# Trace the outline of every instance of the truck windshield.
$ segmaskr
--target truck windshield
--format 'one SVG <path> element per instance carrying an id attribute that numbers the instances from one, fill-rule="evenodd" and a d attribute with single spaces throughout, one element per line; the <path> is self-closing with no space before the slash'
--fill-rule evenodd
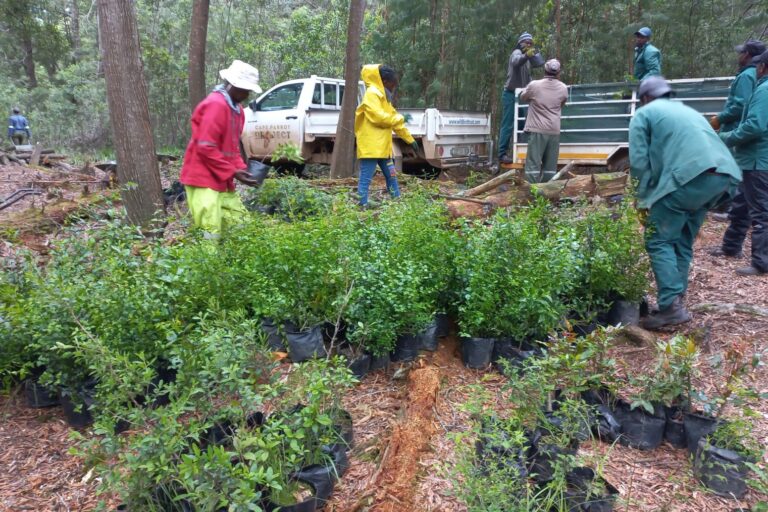
<path id="1" fill-rule="evenodd" d="M 297 107 L 303 86 L 301 82 L 280 87 L 270 92 L 259 102 L 257 110 L 264 111 L 272 111 L 294 109 Z"/>

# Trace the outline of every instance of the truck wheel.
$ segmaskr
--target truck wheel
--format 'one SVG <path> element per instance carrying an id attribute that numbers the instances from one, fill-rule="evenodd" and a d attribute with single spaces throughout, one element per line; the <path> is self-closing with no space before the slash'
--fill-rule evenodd
<path id="1" fill-rule="evenodd" d="M 289 175 L 294 176 L 301 178 L 303 175 L 305 168 L 305 164 L 299 164 L 291 162 L 287 162 L 285 163 L 281 163 L 274 165 L 276 172 L 281 176 L 285 176 Z"/>
<path id="2" fill-rule="evenodd" d="M 414 167 L 408 166 L 403 169 L 403 173 L 423 179 L 427 179 L 432 180 L 438 178 L 442 169 L 434 167 L 430 165 L 421 165 L 417 167 L 415 165 Z"/>

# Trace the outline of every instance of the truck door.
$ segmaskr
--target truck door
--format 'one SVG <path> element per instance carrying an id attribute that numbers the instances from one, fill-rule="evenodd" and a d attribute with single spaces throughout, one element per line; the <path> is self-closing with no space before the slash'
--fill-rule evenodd
<path id="1" fill-rule="evenodd" d="M 262 158 L 267 157 L 273 153 L 279 144 L 290 142 L 294 143 L 301 149 L 303 141 L 301 124 L 305 113 L 298 111 L 300 97 L 304 86 L 304 82 L 297 82 L 288 84 L 275 88 L 250 104 L 251 114 L 246 116 L 246 126 L 243 132 L 247 134 L 243 141 L 246 152 L 249 156 Z"/>

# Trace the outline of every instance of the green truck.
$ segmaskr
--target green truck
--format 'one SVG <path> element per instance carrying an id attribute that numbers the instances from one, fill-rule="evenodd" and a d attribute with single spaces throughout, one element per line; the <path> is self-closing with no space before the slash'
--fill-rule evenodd
<path id="1" fill-rule="evenodd" d="M 569 86 L 569 98 L 562 112 L 559 165 L 565 165 L 571 162 L 586 165 L 606 165 L 609 171 L 628 170 L 628 137 L 629 123 L 639 105 L 636 83 L 618 82 Z M 685 103 L 708 117 L 721 111 L 727 98 L 732 77 L 669 80 L 675 93 L 674 99 Z M 527 135 L 523 130 L 528 104 L 520 102 L 518 97 L 515 114 L 515 128 L 512 147 L 515 163 L 520 165 L 525 162 L 527 147 Z M 545 181 L 553 176 L 544 176 Z M 515 91 L 518 96 L 522 89 Z"/>

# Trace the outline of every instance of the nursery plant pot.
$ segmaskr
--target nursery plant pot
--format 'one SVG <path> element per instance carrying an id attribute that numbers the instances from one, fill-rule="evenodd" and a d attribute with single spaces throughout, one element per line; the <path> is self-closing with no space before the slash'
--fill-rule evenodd
<path id="1" fill-rule="evenodd" d="M 684 419 L 683 411 L 678 407 L 665 407 L 666 418 L 666 422 L 664 434 L 664 440 L 675 448 L 682 449 L 687 447 L 687 441 L 685 431 Z"/>
<path id="2" fill-rule="evenodd" d="M 469 368 L 478 369 L 486 368 L 490 364 L 492 356 L 495 340 L 494 338 L 462 338 L 461 342 L 462 358 L 465 366 Z"/>
<path id="3" fill-rule="evenodd" d="M 746 480 L 750 471 L 746 465 L 747 459 L 735 451 L 719 448 L 711 444 L 707 438 L 701 438 L 698 443 L 694 464 L 694 474 L 701 483 L 718 495 L 727 498 L 740 499 L 746 494 L 747 488 Z"/>
<path id="4" fill-rule="evenodd" d="M 532 449 L 533 442 L 529 439 L 526 445 L 521 447 L 512 445 L 509 434 L 501 429 L 495 427 L 493 422 L 484 422 L 479 436 L 475 444 L 476 457 L 479 465 L 485 475 L 495 470 L 504 472 L 508 468 L 513 470 L 516 475 L 522 480 L 528 476 L 528 454 Z"/>
<path id="5" fill-rule="evenodd" d="M 362 379 L 369 371 L 371 364 L 371 355 L 363 353 L 355 357 L 348 357 L 348 361 L 347 365 L 352 372 L 358 379 Z"/>
<path id="6" fill-rule="evenodd" d="M 684 427 L 687 447 L 690 453 L 695 454 L 697 450 L 700 439 L 709 435 L 717 428 L 718 420 L 710 416 L 689 412 L 684 413 Z"/>
<path id="7" fill-rule="evenodd" d="M 79 388 L 62 394 L 61 403 L 65 417 L 69 426 L 76 428 L 83 428 L 93 423 L 94 420 L 90 409 L 95 402 L 94 398 L 95 392 L 95 381 L 88 381 Z"/>
<path id="8" fill-rule="evenodd" d="M 254 159 L 248 159 L 248 173 L 251 179 L 255 180 L 257 182 L 256 187 L 261 186 L 265 178 L 267 177 L 270 167 L 258 160 Z"/>
<path id="9" fill-rule="evenodd" d="M 342 477 L 349 468 L 350 462 L 347 453 L 347 446 L 344 444 L 338 443 L 336 444 L 322 447 L 323 453 L 330 456 L 332 462 L 329 466 L 333 473 L 335 478 L 338 479 Z"/>
<path id="10" fill-rule="evenodd" d="M 153 394 L 162 383 L 169 384 L 176 381 L 177 373 L 177 369 L 171 367 L 171 362 L 164 360 L 158 360 L 156 368 L 156 375 L 152 380 L 147 390 L 147 395 Z M 152 407 L 158 407 L 168 405 L 170 401 L 169 391 L 164 391 L 163 393 L 156 395 L 152 403 Z"/>
<path id="11" fill-rule="evenodd" d="M 353 422 L 351 414 L 347 411 L 343 409 L 339 409 L 336 414 L 336 418 L 334 424 L 334 430 L 337 432 L 342 443 L 338 443 L 349 448 L 353 447 L 354 437 Z"/>
<path id="12" fill-rule="evenodd" d="M 614 412 L 615 397 L 608 389 L 602 388 L 597 389 L 590 389 L 582 392 L 582 399 L 589 405 L 593 406 L 593 411 L 589 421 L 592 426 L 593 433 L 601 440 L 609 442 L 614 442 L 621 434 L 621 425 Z"/>
<path id="13" fill-rule="evenodd" d="M 596 475 L 592 469 L 587 467 L 578 467 L 573 469 L 566 474 L 566 479 L 567 487 L 565 492 L 567 506 L 566 510 L 573 511 L 596 512 L 610 512 L 613 510 L 616 498 L 620 492 L 613 485 Z M 594 484 L 596 481 L 604 488 L 604 492 L 598 494 L 594 494 Z"/>
<path id="14" fill-rule="evenodd" d="M 267 344 L 272 351 L 285 351 L 285 344 L 282 336 L 279 332 L 279 326 L 270 318 L 264 318 L 261 323 L 261 329 L 267 336 Z"/>
<path id="15" fill-rule="evenodd" d="M 562 447 L 554 444 L 546 444 L 546 436 L 533 447 L 531 451 L 529 472 L 532 478 L 538 483 L 549 481 L 554 477 L 555 468 L 560 458 L 568 456 L 575 456 L 578 449 L 578 445 L 566 447 Z"/>
<path id="16" fill-rule="evenodd" d="M 412 361 L 418 356 L 422 343 L 421 337 L 418 335 L 406 334 L 398 337 L 396 342 L 395 349 L 391 355 L 391 361 Z"/>
<path id="17" fill-rule="evenodd" d="M 508 361 L 511 366 L 516 367 L 520 367 L 527 359 L 536 355 L 536 351 L 529 348 L 528 344 L 523 344 L 510 338 L 496 338 L 494 341 L 492 355 L 492 361 L 499 369 L 502 361 Z"/>
<path id="18" fill-rule="evenodd" d="M 27 406 L 34 408 L 43 408 L 55 406 L 61 403 L 57 390 L 50 389 L 39 384 L 37 378 L 32 377 L 24 380 L 24 389 L 26 402 Z"/>
<path id="19" fill-rule="evenodd" d="M 331 467 L 316 464 L 303 468 L 291 475 L 291 478 L 309 485 L 314 491 L 314 498 L 317 508 L 322 508 L 329 499 L 334 489 L 336 480 L 336 471 Z"/>
<path id="20" fill-rule="evenodd" d="M 438 344 L 438 339 L 437 332 L 438 326 L 437 321 L 435 318 L 419 335 L 421 342 L 421 350 L 433 351 L 437 350 Z"/>
<path id="21" fill-rule="evenodd" d="M 614 300 L 608 312 L 607 321 L 610 325 L 615 325 L 620 324 L 625 326 L 628 325 L 636 325 L 639 323 L 640 315 L 640 303 L 631 302 L 623 300 Z"/>
<path id="22" fill-rule="evenodd" d="M 447 313 L 438 313 L 435 316 L 436 330 L 436 334 L 437 338 L 449 336 L 450 332 L 450 319 Z"/>
<path id="23" fill-rule="evenodd" d="M 290 357 L 293 362 L 302 362 L 314 358 L 327 356 L 322 335 L 322 326 L 315 326 L 308 329 L 299 331 L 291 330 L 286 326 L 286 335 L 288 346 L 288 352 Z"/>
<path id="24" fill-rule="evenodd" d="M 615 410 L 615 416 L 621 426 L 621 435 L 618 440 L 620 444 L 643 450 L 649 450 L 657 448 L 663 441 L 666 424 L 666 418 L 648 414 L 640 408 L 631 409 L 629 404 L 620 401 Z"/>
<path id="25" fill-rule="evenodd" d="M 390 361 L 390 354 L 386 353 L 378 356 L 370 354 L 371 358 L 369 372 L 372 372 L 381 369 L 388 368 Z"/>
<path id="26" fill-rule="evenodd" d="M 270 501 L 265 504 L 265 510 L 268 512 L 273 512 L 277 511 L 282 512 L 314 512 L 319 509 L 317 500 L 314 496 L 299 503 L 291 505 L 278 505 Z"/>

